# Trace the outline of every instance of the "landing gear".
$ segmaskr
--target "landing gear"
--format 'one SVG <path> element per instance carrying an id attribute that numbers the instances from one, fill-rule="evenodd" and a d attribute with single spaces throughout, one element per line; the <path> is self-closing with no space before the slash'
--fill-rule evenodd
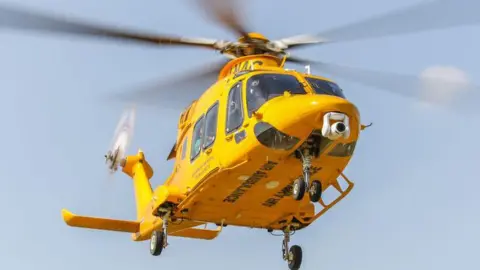
<path id="1" fill-rule="evenodd" d="M 309 196 L 311 201 L 313 202 L 317 202 L 320 200 L 322 193 L 322 185 L 320 181 L 316 180 L 314 180 L 311 184 L 309 188 Z"/>
<path id="2" fill-rule="evenodd" d="M 150 251 L 151 255 L 155 256 L 159 256 L 163 250 L 164 247 L 166 242 L 166 234 L 162 231 L 154 231 L 152 234 L 150 241 Z"/>
<path id="3" fill-rule="evenodd" d="M 296 180 L 295 181 L 293 185 L 293 195 L 294 199 L 298 201 L 302 200 L 306 191 L 307 186 L 307 182 L 305 181 L 301 178 L 300 178 Z"/>
<path id="4" fill-rule="evenodd" d="M 296 180 L 295 181 L 293 185 L 293 198 L 298 201 L 302 200 L 307 189 L 310 181 L 310 176 L 311 160 L 309 156 L 307 155 L 302 155 L 303 167 L 303 177 L 300 178 Z"/>
<path id="5" fill-rule="evenodd" d="M 310 201 L 314 202 L 318 202 L 320 200 L 322 193 L 322 185 L 320 181 L 316 180 L 315 179 L 312 183 L 310 179 L 311 177 L 311 157 L 308 153 L 301 154 L 303 165 L 303 177 L 296 180 L 293 184 L 293 190 L 292 194 L 294 199 L 298 201 L 302 200 L 304 196 L 306 191 L 308 190 Z"/>
<path id="6" fill-rule="evenodd" d="M 290 247 L 289 253 L 290 259 L 288 262 L 289 269 L 294 270 L 300 269 L 301 264 L 302 260 L 302 251 L 301 247 L 297 245 L 292 245 L 294 246 Z"/>
<path id="7" fill-rule="evenodd" d="M 168 226 L 169 214 L 166 214 L 163 218 L 163 227 L 161 231 L 154 231 L 150 239 L 150 251 L 151 255 L 155 256 L 159 256 L 162 252 L 164 248 L 166 248 L 168 244 L 167 239 L 167 230 Z"/>
<path id="8" fill-rule="evenodd" d="M 294 245 L 289 248 L 290 235 L 290 231 L 291 230 L 287 229 L 284 232 L 284 237 L 282 247 L 283 258 L 288 264 L 289 269 L 292 270 L 299 270 L 302 262 L 302 250 L 300 246 L 296 245 Z"/>

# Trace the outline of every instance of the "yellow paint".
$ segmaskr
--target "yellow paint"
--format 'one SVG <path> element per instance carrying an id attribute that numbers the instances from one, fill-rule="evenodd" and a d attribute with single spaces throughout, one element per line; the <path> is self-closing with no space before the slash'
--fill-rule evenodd
<path id="1" fill-rule="evenodd" d="M 351 136 L 347 139 L 340 139 L 326 146 L 319 158 L 312 160 L 313 172 L 312 179 L 321 181 L 325 190 L 329 185 L 338 188 L 337 178 L 343 176 L 342 172 L 353 156 L 339 157 L 328 155 L 338 144 L 357 141 L 361 130 L 360 115 L 356 106 L 346 99 L 334 96 L 316 94 L 305 79 L 306 74 L 291 70 L 284 70 L 282 59 L 266 55 L 258 55 L 235 59 L 228 63 L 219 74 L 219 79 L 183 112 L 179 119 L 177 140 L 169 158 L 174 159 L 173 171 L 164 183 L 153 190 L 149 180 L 154 172 L 146 160 L 143 152 L 127 157 L 123 171 L 132 178 L 136 204 L 137 218 L 134 222 L 72 215 L 67 209 L 62 211 L 65 222 L 71 226 L 117 231 L 132 232 L 132 240 L 139 241 L 148 240 L 152 232 L 162 228 L 163 220 L 156 215 L 159 210 L 168 205 L 176 205 L 171 216 L 184 222 L 171 222 L 168 231 L 168 235 L 204 239 L 214 239 L 220 230 L 199 230 L 192 228 L 200 224 L 224 222 L 231 226 L 281 229 L 294 218 L 301 221 L 306 227 L 348 194 L 353 187 L 353 183 L 348 180 L 349 186 L 335 202 L 324 207 L 322 212 L 316 213 L 322 202 L 316 204 L 310 203 L 308 193 L 301 202 L 294 201 L 289 191 L 289 186 L 302 172 L 302 163 L 292 155 L 292 151 L 270 149 L 259 143 L 254 134 L 255 124 L 262 121 L 269 123 L 282 132 L 298 138 L 303 142 L 313 130 L 322 128 L 324 113 L 332 111 L 346 113 L 350 118 Z M 245 82 L 252 76 L 260 73 L 289 74 L 296 77 L 302 84 L 308 93 L 303 95 L 292 95 L 287 92 L 283 95 L 269 100 L 250 117 L 246 111 L 246 85 L 242 84 L 243 121 L 238 129 L 230 133 L 226 133 L 226 123 L 227 101 L 230 89 L 241 81 Z M 209 148 L 204 150 L 191 162 L 190 155 L 192 148 L 192 136 L 196 121 L 202 117 L 218 101 L 217 133 L 214 142 Z M 236 137 L 245 134 L 244 139 L 237 144 Z M 331 81 L 320 76 L 308 75 L 308 76 Z M 242 74 L 238 71 L 250 71 Z"/>
<path id="2" fill-rule="evenodd" d="M 249 38 L 264 41 L 268 41 L 268 39 L 263 35 L 259 33 L 255 32 L 252 32 L 248 33 L 248 35 Z M 243 42 L 247 39 L 243 36 L 238 38 L 238 41 Z"/>
<path id="3" fill-rule="evenodd" d="M 220 72 L 219 76 L 219 80 L 226 77 L 226 76 L 231 75 L 237 73 L 241 71 L 254 70 L 263 69 L 267 69 L 271 70 L 276 68 L 282 71 L 281 67 L 283 66 L 282 62 L 277 58 L 273 56 L 265 55 L 261 56 L 255 55 L 250 55 L 252 56 L 247 56 L 235 59 L 226 64 L 224 68 Z"/>

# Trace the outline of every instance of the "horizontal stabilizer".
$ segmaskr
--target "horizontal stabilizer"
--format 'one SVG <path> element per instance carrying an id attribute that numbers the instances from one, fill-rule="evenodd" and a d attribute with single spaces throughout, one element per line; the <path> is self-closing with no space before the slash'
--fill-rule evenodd
<path id="1" fill-rule="evenodd" d="M 218 228 L 220 229 L 214 230 L 204 229 L 190 228 L 174 232 L 175 233 L 168 234 L 171 236 L 200 239 L 207 240 L 211 240 L 217 237 L 221 231 L 221 227 Z"/>
<path id="2" fill-rule="evenodd" d="M 135 221 L 119 220 L 103 218 L 94 217 L 80 216 L 76 215 L 65 209 L 62 209 L 62 216 L 67 225 L 74 227 L 86 228 L 102 230 L 124 232 L 135 233 L 139 231 L 140 223 Z"/>

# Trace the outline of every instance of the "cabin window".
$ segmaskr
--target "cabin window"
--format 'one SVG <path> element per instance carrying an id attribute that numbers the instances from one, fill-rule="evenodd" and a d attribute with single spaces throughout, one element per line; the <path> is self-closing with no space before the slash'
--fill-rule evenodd
<path id="1" fill-rule="evenodd" d="M 185 137 L 184 140 L 182 147 L 181 161 L 182 160 L 184 159 L 186 155 L 186 151 L 187 147 L 188 137 Z"/>
<path id="2" fill-rule="evenodd" d="M 269 100 L 276 97 L 281 96 L 287 91 L 293 95 L 296 94 L 307 94 L 302 84 L 294 76 L 286 74 L 258 74 L 249 78 L 247 82 L 247 105 L 249 117 L 265 103 Z"/>
<path id="3" fill-rule="evenodd" d="M 335 96 L 343 98 L 345 98 L 344 94 L 341 88 L 335 83 L 324 80 L 318 78 L 306 77 L 307 82 L 308 82 L 317 94 L 322 94 Z"/>
<path id="4" fill-rule="evenodd" d="M 205 118 L 203 115 L 201 118 L 197 120 L 196 124 L 194 126 L 192 139 L 191 150 L 191 161 L 193 161 L 200 153 L 201 149 L 201 145 L 204 132 L 204 123 Z"/>
<path id="5" fill-rule="evenodd" d="M 218 109 L 218 102 L 216 102 L 207 112 L 205 118 L 205 135 L 203 144 L 203 148 L 205 149 L 209 147 L 214 143 L 216 136 L 217 131 Z"/>
<path id="6" fill-rule="evenodd" d="M 227 112 L 226 133 L 228 134 L 240 128 L 244 120 L 243 117 L 243 110 L 241 86 L 243 85 L 239 82 L 232 87 L 229 93 L 228 97 Z"/>
<path id="7" fill-rule="evenodd" d="M 344 144 L 343 143 L 339 143 L 332 149 L 328 155 L 330 156 L 339 157 L 347 157 L 352 156 L 353 153 L 355 149 L 356 143 L 356 141 L 353 142 Z"/>

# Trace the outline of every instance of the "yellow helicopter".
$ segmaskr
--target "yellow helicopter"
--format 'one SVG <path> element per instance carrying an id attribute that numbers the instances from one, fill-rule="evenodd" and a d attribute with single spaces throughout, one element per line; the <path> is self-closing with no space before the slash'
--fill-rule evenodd
<path id="1" fill-rule="evenodd" d="M 126 155 L 134 125 L 135 109 L 131 108 L 123 116 L 117 128 L 111 148 L 105 157 L 111 173 L 119 169 L 132 178 L 136 202 L 137 219 L 128 221 L 76 215 L 66 209 L 62 210 L 63 219 L 69 226 L 131 233 L 133 241 L 150 240 L 150 253 L 159 256 L 167 245 L 167 236 L 210 240 L 216 238 L 225 226 L 240 226 L 282 232 L 284 237 L 282 242 L 283 258 L 291 269 L 299 269 L 302 261 L 302 248 L 297 245 L 289 246 L 291 233 L 307 227 L 349 194 L 355 184 L 342 173 L 352 157 L 361 131 L 369 126 L 362 124 L 358 108 L 346 98 L 340 86 L 330 79 L 312 74 L 309 67 L 310 61 L 293 57 L 285 50 L 310 45 L 404 33 L 415 31 L 410 26 L 380 29 L 372 26 L 398 22 L 403 15 L 421 16 L 421 10 L 436 10 L 440 5 L 452 4 L 450 12 L 455 13 L 454 6 L 462 8 L 456 21 L 436 23 L 430 16 L 422 30 L 480 22 L 468 5 L 458 0 L 442 0 L 399 11 L 396 17 L 389 14 L 326 32 L 322 35 L 304 35 L 272 41 L 261 34 L 247 31 L 242 25 L 231 1 L 203 1 L 204 7 L 213 12 L 213 16 L 241 37 L 235 42 L 142 34 L 61 19 L 5 6 L 0 7 L 0 27 L 126 40 L 157 46 L 164 45 L 181 45 L 202 47 L 218 51 L 230 59 L 202 70 L 201 77 L 215 76 L 205 88 L 194 83 L 195 89 L 207 89 L 183 110 L 178 121 L 177 139 L 166 159 L 175 161 L 172 172 L 162 185 L 152 189 L 150 182 L 154 172 L 141 149 L 134 155 Z M 341 75 L 361 74 L 351 70 L 325 63 L 316 63 L 317 67 Z M 328 204 L 321 195 L 329 186 L 338 191 L 340 195 Z M 308 65 L 301 71 L 285 68 L 287 62 Z M 181 93 L 181 83 L 177 82 L 168 87 Z M 355 34 L 360 25 L 374 30 Z M 218 225 L 214 230 L 199 227 L 210 223 Z M 337 40 L 325 38 L 334 35 Z M 369 76 L 357 77 L 360 81 Z M 393 85 L 398 81 L 391 79 Z"/>

